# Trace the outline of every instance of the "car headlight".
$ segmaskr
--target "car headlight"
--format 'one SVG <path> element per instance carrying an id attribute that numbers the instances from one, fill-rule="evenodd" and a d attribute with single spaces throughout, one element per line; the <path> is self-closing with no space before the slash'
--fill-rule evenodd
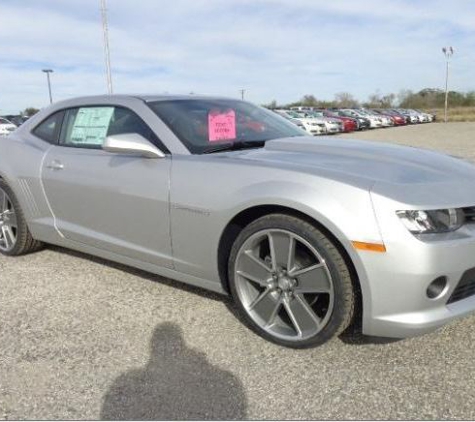
<path id="1" fill-rule="evenodd" d="M 417 210 L 397 211 L 396 213 L 409 231 L 414 234 L 433 233 L 440 233 L 454 231 L 460 228 L 465 223 L 465 218 L 462 209 L 450 208 L 451 209 L 428 210 Z"/>

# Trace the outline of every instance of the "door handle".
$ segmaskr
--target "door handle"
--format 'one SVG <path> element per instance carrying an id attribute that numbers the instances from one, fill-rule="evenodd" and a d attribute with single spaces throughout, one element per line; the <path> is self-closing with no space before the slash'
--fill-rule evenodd
<path id="1" fill-rule="evenodd" d="M 60 162 L 56 160 L 55 160 L 46 166 L 48 169 L 55 170 L 60 170 L 64 169 L 64 165 Z"/>

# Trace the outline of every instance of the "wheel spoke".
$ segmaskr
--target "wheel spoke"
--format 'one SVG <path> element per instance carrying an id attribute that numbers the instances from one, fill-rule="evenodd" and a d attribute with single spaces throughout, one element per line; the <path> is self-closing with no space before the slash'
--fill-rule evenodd
<path id="1" fill-rule="evenodd" d="M 2 230 L 3 238 L 5 243 L 5 247 L 8 249 L 9 249 L 14 245 L 15 239 L 12 230 L 10 226 L 4 225 L 3 227 L 2 225 Z"/>
<path id="2" fill-rule="evenodd" d="M 289 272 L 293 270 L 295 266 L 295 254 L 296 242 L 294 237 L 290 237 L 290 241 L 288 258 L 287 265 L 287 269 Z"/>
<path id="3" fill-rule="evenodd" d="M 272 318 L 274 320 L 280 306 L 280 300 L 275 298 L 270 294 L 272 289 L 268 288 L 258 295 L 249 306 L 248 309 L 249 312 L 253 311 L 261 318 L 265 321 L 265 325 L 272 325 Z"/>
<path id="4" fill-rule="evenodd" d="M 2 213 L 6 211 L 7 209 L 7 197 L 4 191 L 0 189 L 0 213 Z"/>
<path id="5" fill-rule="evenodd" d="M 270 327 L 275 321 L 280 309 L 281 309 L 282 304 L 282 300 L 279 296 L 279 299 L 275 302 L 275 306 L 265 326 L 266 327 Z"/>
<path id="6" fill-rule="evenodd" d="M 290 235 L 286 233 L 277 232 L 273 232 L 268 234 L 271 255 L 273 267 L 274 271 L 279 267 L 288 269 L 289 262 L 293 264 L 294 259 L 295 243 L 294 239 Z"/>
<path id="7" fill-rule="evenodd" d="M 13 211 L 9 210 L 4 213 L 4 217 L 8 217 L 8 225 L 9 225 L 16 228 L 17 226 L 17 220 L 16 213 Z"/>
<path id="8" fill-rule="evenodd" d="M 265 262 L 259 258 L 255 257 L 251 251 L 247 251 L 241 255 L 239 260 L 237 269 L 237 273 L 248 280 L 259 284 L 260 285 L 265 286 L 267 285 L 266 281 L 270 278 L 271 274 L 271 269 L 267 266 Z"/>
<path id="9" fill-rule="evenodd" d="M 328 276 L 327 272 L 323 264 L 316 264 L 297 271 L 291 274 L 291 276 L 297 278 L 297 284 L 296 291 L 303 293 L 326 293 L 330 292 L 331 287 L 330 280 Z"/>
<path id="10" fill-rule="evenodd" d="M 321 320 L 314 312 L 304 298 L 300 295 L 296 295 L 293 299 L 284 299 L 283 303 L 287 313 L 299 337 L 303 337 L 306 333 L 314 331 L 319 327 Z"/>

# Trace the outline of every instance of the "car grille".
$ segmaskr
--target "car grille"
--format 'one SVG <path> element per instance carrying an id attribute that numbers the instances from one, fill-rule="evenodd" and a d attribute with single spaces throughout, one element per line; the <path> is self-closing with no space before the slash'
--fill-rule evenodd
<path id="1" fill-rule="evenodd" d="M 457 286 L 448 300 L 446 304 L 450 304 L 464 299 L 471 296 L 475 295 L 475 267 L 466 271 L 463 275 Z"/>

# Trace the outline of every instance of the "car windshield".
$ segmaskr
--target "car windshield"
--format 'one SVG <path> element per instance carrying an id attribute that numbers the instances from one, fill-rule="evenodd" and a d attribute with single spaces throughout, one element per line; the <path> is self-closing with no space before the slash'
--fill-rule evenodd
<path id="1" fill-rule="evenodd" d="M 148 103 L 150 107 L 173 132 L 193 154 L 199 154 L 225 150 L 227 145 L 231 148 L 235 143 L 249 148 L 262 146 L 266 140 L 286 137 L 305 136 L 304 132 L 295 125 L 274 113 L 261 107 L 240 100 L 202 99 L 176 99 L 156 101 Z M 218 147 L 221 144 L 223 148 Z"/>
<path id="2" fill-rule="evenodd" d="M 323 117 L 323 112 L 318 112 L 312 111 L 310 112 L 306 112 L 307 115 L 311 117 Z"/>
<path id="3" fill-rule="evenodd" d="M 300 114 L 294 111 L 290 110 L 291 111 L 286 111 L 287 115 L 293 118 L 298 118 L 296 119 L 303 117 Z"/>

